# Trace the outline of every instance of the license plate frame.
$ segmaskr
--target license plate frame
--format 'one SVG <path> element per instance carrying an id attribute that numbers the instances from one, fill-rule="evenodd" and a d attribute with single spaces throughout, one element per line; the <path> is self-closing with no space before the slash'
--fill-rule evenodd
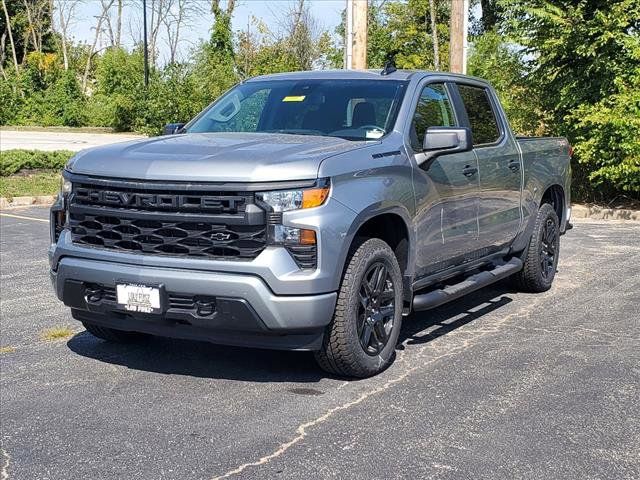
<path id="1" fill-rule="evenodd" d="M 163 312 L 164 296 L 164 289 L 162 285 L 152 285 L 128 282 L 116 282 L 116 301 L 118 308 L 131 313 L 154 314 L 159 314 Z"/>

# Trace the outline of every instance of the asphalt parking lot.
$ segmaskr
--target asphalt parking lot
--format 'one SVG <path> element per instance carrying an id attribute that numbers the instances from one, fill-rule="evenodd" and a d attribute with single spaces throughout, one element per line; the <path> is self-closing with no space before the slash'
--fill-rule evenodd
<path id="1" fill-rule="evenodd" d="M 0 479 L 169 479 L 258 478 L 639 479 L 640 470 L 640 223 L 581 221 L 562 239 L 559 272 L 552 290 L 542 295 L 516 293 L 504 282 L 450 305 L 406 318 L 395 362 L 383 375 L 355 382 L 328 376 L 317 368 L 310 354 L 253 350 L 156 338 L 143 345 L 110 345 L 88 335 L 55 298 L 49 286 L 47 261 L 48 227 L 46 208 L 4 211 L 0 219 L 1 251 L 0 413 L 2 442 Z M 71 327 L 71 337 L 48 341 L 41 336 L 48 328 Z"/>

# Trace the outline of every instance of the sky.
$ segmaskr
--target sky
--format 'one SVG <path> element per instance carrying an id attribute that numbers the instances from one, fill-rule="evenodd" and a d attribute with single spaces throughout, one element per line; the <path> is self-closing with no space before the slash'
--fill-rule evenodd
<path id="1" fill-rule="evenodd" d="M 233 18 L 233 30 L 246 30 L 251 15 L 260 19 L 271 29 L 277 30 L 278 20 L 294 2 L 287 0 L 237 0 Z M 70 35 L 77 41 L 91 43 L 95 34 L 96 17 L 101 11 L 100 0 L 81 0 L 76 5 L 75 21 L 70 28 Z M 307 0 L 314 16 L 322 28 L 332 33 L 341 20 L 341 13 L 346 5 L 346 0 Z M 203 2 L 203 10 L 208 12 L 200 16 L 186 29 L 183 36 L 184 42 L 180 52 L 181 58 L 187 57 L 192 46 L 196 45 L 200 39 L 208 38 L 213 19 L 209 11 L 209 0 L 195 0 Z M 133 38 L 141 36 L 142 14 L 142 0 L 127 1 L 123 17 L 123 32 L 125 45 L 130 46 L 134 43 Z M 168 49 L 164 42 L 159 42 L 160 62 L 167 55 Z M 75 0 L 55 0 L 56 2 L 73 1 Z"/>

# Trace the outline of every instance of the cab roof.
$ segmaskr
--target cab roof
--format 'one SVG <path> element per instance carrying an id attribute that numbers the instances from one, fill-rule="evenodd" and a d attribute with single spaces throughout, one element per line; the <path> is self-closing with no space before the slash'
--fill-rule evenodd
<path id="1" fill-rule="evenodd" d="M 447 72 L 441 72 L 421 70 L 402 70 L 400 69 L 386 75 L 382 75 L 380 69 L 359 70 L 355 70 L 335 69 L 337 70 L 318 70 L 278 73 L 256 76 L 247 80 L 247 82 L 257 81 L 278 80 L 310 80 L 314 79 L 341 80 L 384 80 L 407 81 L 417 74 L 420 77 L 431 75 L 446 76 L 446 77 L 472 79 L 485 82 L 485 80 L 475 77 Z"/>
<path id="2" fill-rule="evenodd" d="M 303 80 L 320 79 L 351 80 L 355 79 L 362 80 L 371 80 L 375 79 L 380 80 L 407 80 L 417 71 L 407 70 L 398 70 L 387 75 L 381 75 L 381 70 L 314 70 L 310 71 L 306 71 L 279 73 L 263 75 L 251 78 L 249 81 L 276 80 Z"/>

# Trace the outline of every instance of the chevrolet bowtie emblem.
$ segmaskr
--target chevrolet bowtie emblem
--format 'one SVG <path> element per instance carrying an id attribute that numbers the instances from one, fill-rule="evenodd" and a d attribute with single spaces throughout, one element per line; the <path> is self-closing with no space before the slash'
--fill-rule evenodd
<path id="1" fill-rule="evenodd" d="M 215 233 L 213 233 L 209 236 L 212 240 L 223 241 L 229 240 L 231 238 L 231 234 L 219 232 Z"/>

